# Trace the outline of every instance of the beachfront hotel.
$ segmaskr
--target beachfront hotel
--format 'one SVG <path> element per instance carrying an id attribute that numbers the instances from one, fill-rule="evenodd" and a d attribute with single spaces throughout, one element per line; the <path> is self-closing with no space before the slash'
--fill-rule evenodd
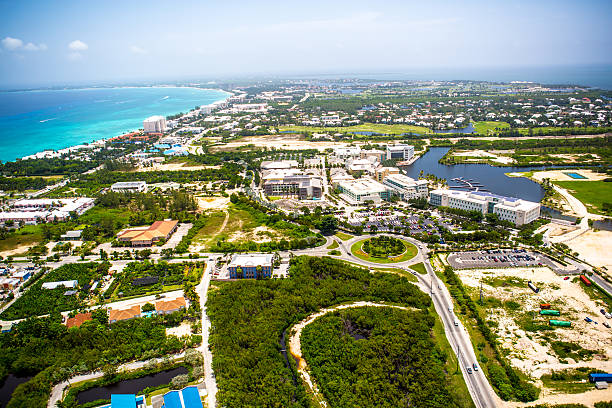
<path id="1" fill-rule="evenodd" d="M 488 192 L 477 192 L 461 191 L 446 189 L 432 190 L 429 194 L 429 202 L 431 205 L 448 207 L 468 211 L 478 211 L 485 215 L 490 213 L 497 214 L 500 220 L 505 220 L 513 223 L 518 226 L 527 224 L 537 219 L 540 215 L 540 204 L 535 202 L 528 201 L 512 197 L 507 197 L 498 195 Z"/>
<path id="2" fill-rule="evenodd" d="M 167 130 L 166 119 L 162 116 L 152 116 L 144 120 L 143 124 L 144 132 L 147 133 L 163 133 Z"/>

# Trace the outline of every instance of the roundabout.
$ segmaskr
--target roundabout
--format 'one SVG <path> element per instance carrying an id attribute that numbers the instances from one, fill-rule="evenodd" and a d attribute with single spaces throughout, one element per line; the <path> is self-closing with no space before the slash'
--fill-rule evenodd
<path id="1" fill-rule="evenodd" d="M 355 241 L 350 247 L 351 254 L 361 260 L 374 263 L 384 264 L 399 263 L 409 261 L 418 255 L 418 248 L 413 244 L 405 240 L 386 235 L 379 235 Z"/>

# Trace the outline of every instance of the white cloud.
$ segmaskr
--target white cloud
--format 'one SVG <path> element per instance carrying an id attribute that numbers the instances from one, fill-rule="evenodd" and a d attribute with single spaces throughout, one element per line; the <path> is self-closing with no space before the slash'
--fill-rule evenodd
<path id="1" fill-rule="evenodd" d="M 140 47 L 133 45 L 131 46 L 130 47 L 130 51 L 135 54 L 143 55 L 148 53 L 148 51 Z"/>
<path id="2" fill-rule="evenodd" d="M 73 51 L 85 51 L 88 49 L 88 45 L 85 43 L 79 40 L 75 40 L 68 44 L 68 48 Z"/>
<path id="3" fill-rule="evenodd" d="M 47 50 L 47 45 L 43 43 L 37 45 L 33 43 L 30 42 L 26 44 L 23 49 L 27 51 L 43 51 Z"/>
<path id="4" fill-rule="evenodd" d="M 15 50 L 20 48 L 23 46 L 23 42 L 21 39 L 9 37 L 5 37 L 2 41 L 3 46 L 8 50 Z"/>

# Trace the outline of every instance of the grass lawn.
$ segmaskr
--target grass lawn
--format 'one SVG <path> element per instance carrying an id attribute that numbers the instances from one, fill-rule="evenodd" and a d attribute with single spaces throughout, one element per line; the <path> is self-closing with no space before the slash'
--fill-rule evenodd
<path id="1" fill-rule="evenodd" d="M 554 181 L 553 183 L 567 190 L 585 205 L 590 212 L 598 214 L 607 214 L 603 210 L 603 203 L 610 203 L 612 206 L 612 182 L 596 181 Z M 612 211 L 608 211 L 608 214 Z"/>
<path id="2" fill-rule="evenodd" d="M 338 242 L 334 240 L 327 248 L 327 249 L 332 250 L 338 248 L 339 246 Z"/>
<path id="3" fill-rule="evenodd" d="M 403 262 L 413 258 L 418 253 L 418 249 L 412 244 L 406 241 L 401 240 L 407 249 L 401 254 L 395 257 L 391 258 L 383 258 L 373 257 L 368 254 L 362 250 L 362 245 L 368 239 L 364 239 L 354 243 L 351 247 L 351 252 L 357 257 L 362 260 L 371 262 L 380 263 L 392 263 Z"/>
<path id="4" fill-rule="evenodd" d="M 219 212 L 214 212 L 209 215 L 205 226 L 199 230 L 197 234 L 194 237 L 192 241 L 197 243 L 202 242 L 206 242 L 212 239 L 219 230 L 225 220 L 226 214 L 220 210 Z"/>
<path id="5" fill-rule="evenodd" d="M 338 232 L 334 235 L 344 241 L 348 240 L 352 238 L 353 238 L 353 236 L 342 232 Z"/>
<path id="6" fill-rule="evenodd" d="M 509 124 L 505 122 L 491 121 L 481 121 L 477 122 L 472 123 L 476 133 L 486 135 L 495 132 L 499 130 L 507 129 L 511 128 Z"/>
<path id="7" fill-rule="evenodd" d="M 410 268 L 411 269 L 419 273 L 420 274 L 427 274 L 427 272 L 425 268 L 425 266 L 422 261 L 421 263 L 415 264 L 416 265 L 411 265 Z"/>
<path id="8" fill-rule="evenodd" d="M 43 240 L 43 237 L 40 225 L 26 225 L 18 230 L 9 234 L 7 238 L 0 240 L 0 251 L 7 251 L 16 249 L 23 246 L 28 246 L 37 244 Z"/>
<path id="9" fill-rule="evenodd" d="M 398 268 L 372 268 L 373 271 L 377 271 L 381 272 L 392 273 L 398 274 L 406 278 L 408 281 L 413 282 L 418 282 L 418 279 L 412 274 L 402 269 Z"/>
<path id="10" fill-rule="evenodd" d="M 367 132 L 371 132 L 383 134 L 389 134 L 396 135 L 406 133 L 428 134 L 433 133 L 429 128 L 418 126 L 398 124 L 373 124 L 370 123 L 366 124 L 342 127 L 326 127 L 304 126 L 280 126 L 279 128 L 280 132 L 287 131 L 321 133 L 327 133 L 331 132 L 336 133 Z"/>

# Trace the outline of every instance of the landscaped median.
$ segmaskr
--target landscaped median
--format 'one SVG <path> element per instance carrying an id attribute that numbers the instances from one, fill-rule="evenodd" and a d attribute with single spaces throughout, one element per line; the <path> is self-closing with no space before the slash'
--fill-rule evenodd
<path id="1" fill-rule="evenodd" d="M 351 253 L 358 258 L 365 261 L 376 263 L 395 263 L 407 261 L 415 257 L 418 253 L 417 247 L 409 242 L 401 239 L 383 235 L 360 240 L 352 244 L 351 249 Z"/>

